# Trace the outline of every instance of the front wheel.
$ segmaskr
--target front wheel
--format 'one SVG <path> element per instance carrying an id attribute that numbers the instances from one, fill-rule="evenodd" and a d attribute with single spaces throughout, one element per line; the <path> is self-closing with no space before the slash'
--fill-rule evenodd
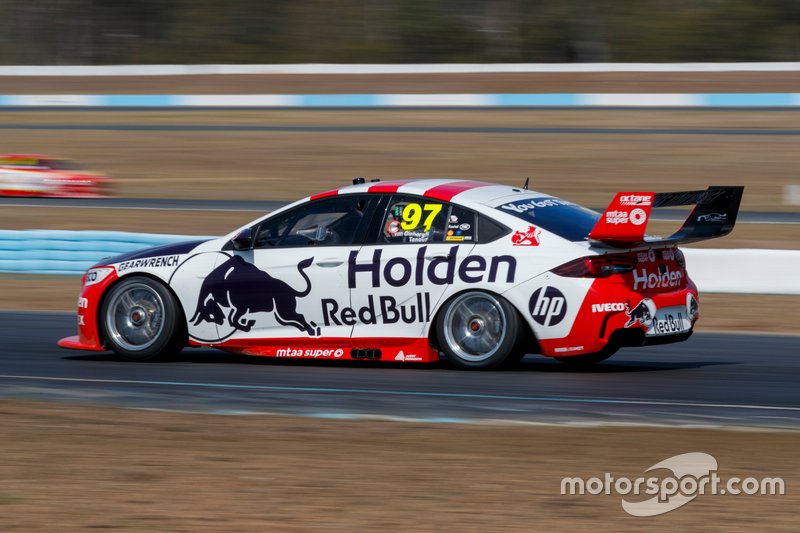
<path id="1" fill-rule="evenodd" d="M 456 296 L 446 303 L 437 318 L 436 331 L 441 349 L 452 364 L 463 369 L 491 369 L 500 366 L 515 352 L 521 327 L 519 317 L 515 309 L 504 298 L 480 291 L 469 291 Z"/>
<path id="2" fill-rule="evenodd" d="M 181 312 L 173 295 L 162 283 L 146 277 L 134 276 L 115 285 L 104 299 L 101 308 L 99 320 L 102 335 L 108 347 L 123 358 L 133 361 L 144 361 L 179 353 L 185 344 L 185 338 Z"/>

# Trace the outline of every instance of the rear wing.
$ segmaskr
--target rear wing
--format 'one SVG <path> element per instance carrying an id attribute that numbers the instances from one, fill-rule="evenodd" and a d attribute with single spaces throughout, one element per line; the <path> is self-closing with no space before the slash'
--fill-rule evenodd
<path id="1" fill-rule="evenodd" d="M 661 246 L 690 243 L 724 236 L 731 232 L 736 222 L 744 187 L 740 186 L 712 186 L 705 190 L 664 193 L 640 192 L 619 192 L 602 215 L 588 237 L 590 244 L 597 247 L 626 248 L 648 245 Z M 645 231 L 652 208 L 682 206 L 685 205 L 696 205 L 678 231 L 666 238 L 645 236 Z"/>

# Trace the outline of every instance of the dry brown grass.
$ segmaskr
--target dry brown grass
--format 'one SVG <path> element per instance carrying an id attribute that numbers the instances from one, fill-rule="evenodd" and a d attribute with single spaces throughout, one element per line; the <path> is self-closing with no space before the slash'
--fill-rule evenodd
<path id="1" fill-rule="evenodd" d="M 800 164 L 800 154 L 795 137 L 770 137 L 695 135 L 598 135 L 437 133 L 203 132 L 62 131 L 18 130 L 4 134 L 4 150 L 11 152 L 46 152 L 74 158 L 117 179 L 119 196 L 290 200 L 350 182 L 352 176 L 403 177 L 457 177 L 518 184 L 530 175 L 534 188 L 590 205 L 603 205 L 619 190 L 672 190 L 702 187 L 709 184 L 746 184 L 743 209 L 788 209 L 783 203 L 784 186 L 799 183 L 795 170 Z M 514 125 L 640 126 L 660 122 L 671 126 L 734 123 L 755 127 L 798 128 L 800 114 L 788 113 L 688 115 L 619 113 L 615 116 L 587 111 L 563 112 L 488 112 L 450 111 L 431 114 L 407 112 L 301 112 L 245 116 L 238 111 L 202 119 L 212 123 L 231 122 L 355 124 Z M 185 114 L 165 112 L 156 115 L 133 113 L 95 119 L 131 123 L 163 122 L 180 124 L 200 119 Z M 51 115 L 49 121 L 67 123 L 94 119 L 69 113 Z M 0 118 L 17 122 L 44 120 L 42 116 L 19 113 Z"/>
<path id="2" fill-rule="evenodd" d="M 639 428 L 584 429 L 559 427 L 465 426 L 379 422 L 346 422 L 271 416 L 229 417 L 3 401 L 0 405 L 3 432 L 0 436 L 0 527 L 5 531 L 82 531 L 89 529 L 168 531 L 476 531 L 594 531 L 605 528 L 615 531 L 796 531 L 797 485 L 800 480 L 800 433 Z M 695 451 L 710 453 L 718 460 L 720 478 L 782 476 L 788 489 L 786 496 L 702 495 L 681 509 L 653 518 L 634 518 L 622 511 L 619 495 L 560 495 L 561 479 L 566 476 L 642 476 L 645 469 L 668 456 Z"/>
<path id="3" fill-rule="evenodd" d="M 6 94 L 225 94 L 380 93 L 474 93 L 611 92 L 634 93 L 659 92 L 796 92 L 800 86 L 800 74 L 795 72 L 724 72 L 690 73 L 682 72 L 652 73 L 640 72 L 636 73 L 504 73 L 482 74 L 372 75 L 231 75 L 78 77 L 0 77 L 0 82 Z"/>
<path id="4" fill-rule="evenodd" d="M 244 110 L 232 108 L 227 110 L 181 109 L 166 110 L 148 109 L 133 111 L 106 110 L 14 111 L 0 111 L 0 122 L 17 124 L 127 124 L 161 125 L 166 124 L 200 125 L 343 126 L 496 127 L 576 127 L 641 128 L 738 128 L 775 130 L 800 128 L 800 112 L 778 111 L 717 111 L 680 109 L 658 110 L 636 108 L 608 110 L 604 109 L 494 109 L 490 110 L 440 109 L 290 109 Z"/>

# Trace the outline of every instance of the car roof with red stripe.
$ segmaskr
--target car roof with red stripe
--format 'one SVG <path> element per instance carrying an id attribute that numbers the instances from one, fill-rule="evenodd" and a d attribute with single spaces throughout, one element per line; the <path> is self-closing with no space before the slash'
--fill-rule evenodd
<path id="1" fill-rule="evenodd" d="M 467 204 L 494 205 L 499 198 L 522 194 L 529 195 L 549 196 L 532 191 L 488 182 L 456 179 L 419 179 L 413 180 L 372 181 L 361 184 L 351 185 L 310 196 L 312 201 L 317 199 L 340 195 L 360 193 L 396 193 L 417 195 L 443 201 L 454 201 Z"/>

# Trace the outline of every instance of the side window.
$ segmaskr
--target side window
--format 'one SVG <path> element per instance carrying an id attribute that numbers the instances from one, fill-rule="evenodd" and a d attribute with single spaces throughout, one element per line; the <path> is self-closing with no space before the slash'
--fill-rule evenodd
<path id="1" fill-rule="evenodd" d="M 410 196 L 393 196 L 390 200 L 380 226 L 377 242 L 395 244 L 459 242 L 474 242 L 475 221 L 473 212 L 460 207 L 436 200 Z"/>
<path id="2" fill-rule="evenodd" d="M 497 222 L 492 219 L 482 215 L 479 217 L 478 224 L 478 241 L 481 243 L 487 243 L 492 242 L 509 233 L 511 231 L 506 227 Z"/>
<path id="3" fill-rule="evenodd" d="M 254 248 L 264 248 L 273 247 L 277 245 L 288 230 L 290 224 L 294 215 L 293 211 L 270 218 L 263 222 L 256 230 L 256 238 L 254 241 Z"/>
<path id="4" fill-rule="evenodd" d="M 254 248 L 317 246 L 332 246 L 353 244 L 363 229 L 362 221 L 365 221 L 372 201 L 362 195 L 344 195 L 331 198 L 311 201 L 288 212 L 266 220 L 257 228 Z"/>
<path id="5" fill-rule="evenodd" d="M 380 234 L 378 238 L 378 243 L 386 243 L 399 244 L 437 242 L 443 241 L 445 230 L 445 223 L 447 216 L 447 207 L 443 202 L 408 196 L 392 196 L 382 222 Z"/>
<path id="6" fill-rule="evenodd" d="M 470 243 L 475 241 L 475 233 L 476 229 L 475 216 L 473 212 L 455 205 L 452 205 L 448 214 L 446 232 L 444 240 L 447 242 L 465 242 Z"/>

